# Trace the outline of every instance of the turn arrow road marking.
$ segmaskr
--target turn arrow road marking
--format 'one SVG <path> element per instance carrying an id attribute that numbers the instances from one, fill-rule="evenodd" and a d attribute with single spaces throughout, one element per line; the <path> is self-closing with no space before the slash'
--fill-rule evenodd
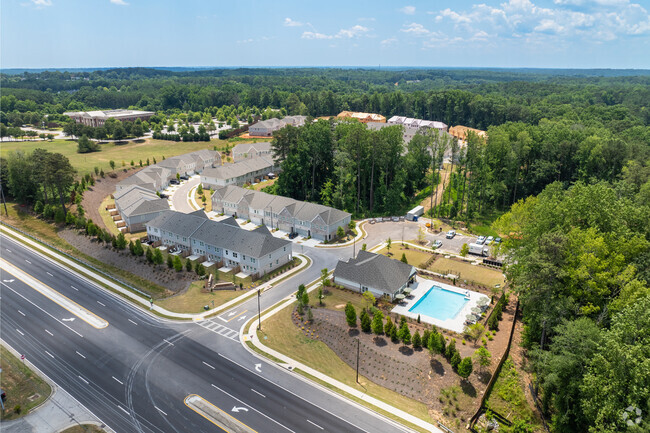
<path id="1" fill-rule="evenodd" d="M 261 368 L 262 364 L 260 363 L 256 364 L 255 365 L 255 369 L 256 371 L 261 373 Z"/>
<path id="2" fill-rule="evenodd" d="M 238 407 L 234 406 L 231 411 L 237 413 L 243 410 L 244 411 L 248 412 L 248 408 L 242 407 Z"/>

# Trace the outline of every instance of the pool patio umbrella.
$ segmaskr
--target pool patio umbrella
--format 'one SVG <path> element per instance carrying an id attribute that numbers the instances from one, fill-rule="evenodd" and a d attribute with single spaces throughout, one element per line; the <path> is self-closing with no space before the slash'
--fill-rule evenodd
<path id="1" fill-rule="evenodd" d="M 474 313 L 480 314 L 481 310 L 480 308 L 476 307 L 472 307 L 471 311 Z"/>
<path id="2" fill-rule="evenodd" d="M 403 293 L 407 295 L 411 294 L 412 290 L 411 288 L 405 288 L 403 291 Z"/>
<path id="3" fill-rule="evenodd" d="M 477 304 L 482 306 L 483 305 L 487 305 L 489 302 L 489 298 L 485 297 L 481 297 L 477 302 Z"/>
<path id="4" fill-rule="evenodd" d="M 396 296 L 395 294 L 395 299 L 402 300 L 406 299 L 404 294 L 397 294 Z"/>

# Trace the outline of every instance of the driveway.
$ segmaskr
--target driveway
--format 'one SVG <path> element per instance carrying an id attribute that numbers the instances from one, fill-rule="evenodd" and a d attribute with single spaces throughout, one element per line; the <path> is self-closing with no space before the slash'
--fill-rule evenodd
<path id="1" fill-rule="evenodd" d="M 183 181 L 180 185 L 170 185 L 166 191 L 164 192 L 170 196 L 170 200 L 174 210 L 185 213 L 190 213 L 196 210 L 189 205 L 188 196 L 189 191 L 200 183 L 200 176 L 194 176 L 187 181 Z"/>

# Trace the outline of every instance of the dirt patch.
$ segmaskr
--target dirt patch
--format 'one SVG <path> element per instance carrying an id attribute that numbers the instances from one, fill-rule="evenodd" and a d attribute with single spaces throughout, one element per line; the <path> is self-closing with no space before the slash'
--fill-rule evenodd
<path id="1" fill-rule="evenodd" d="M 333 307 L 336 309 L 343 309 L 345 306 L 345 304 L 338 304 Z"/>
<path id="2" fill-rule="evenodd" d="M 59 232 L 59 236 L 76 248 L 85 254 L 93 257 L 107 264 L 139 276 L 167 289 L 172 292 L 177 293 L 188 288 L 190 284 L 196 276 L 194 273 L 182 271 L 178 272 L 168 269 L 166 265 L 152 265 L 147 263 L 145 257 L 136 257 L 130 254 L 129 250 L 117 251 L 106 244 L 102 244 L 91 238 L 80 234 L 75 230 L 66 229 Z"/>
<path id="3" fill-rule="evenodd" d="M 107 229 L 99 213 L 99 207 L 103 200 L 109 195 L 115 193 L 115 185 L 124 179 L 134 174 L 140 170 L 140 166 L 136 169 L 130 169 L 125 172 L 122 168 L 113 172 L 117 175 L 115 178 L 109 177 L 108 172 L 104 178 L 97 178 L 94 185 L 84 193 L 82 203 L 87 218 L 92 219 L 93 222 L 102 228 Z"/>

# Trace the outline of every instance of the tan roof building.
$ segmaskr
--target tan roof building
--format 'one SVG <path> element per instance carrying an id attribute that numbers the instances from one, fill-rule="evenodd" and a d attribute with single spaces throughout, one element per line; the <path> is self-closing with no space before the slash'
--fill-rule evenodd
<path id="1" fill-rule="evenodd" d="M 450 127 L 448 131 L 450 135 L 459 139 L 465 141 L 467 136 L 468 132 L 472 131 L 478 136 L 487 139 L 487 133 L 484 131 L 460 125 L 455 125 L 457 126 Z"/>
<path id="2" fill-rule="evenodd" d="M 343 111 L 336 116 L 339 118 L 350 118 L 355 119 L 361 122 L 361 123 L 376 122 L 386 123 L 386 118 L 381 115 L 372 113 L 356 112 L 347 111 Z"/>

